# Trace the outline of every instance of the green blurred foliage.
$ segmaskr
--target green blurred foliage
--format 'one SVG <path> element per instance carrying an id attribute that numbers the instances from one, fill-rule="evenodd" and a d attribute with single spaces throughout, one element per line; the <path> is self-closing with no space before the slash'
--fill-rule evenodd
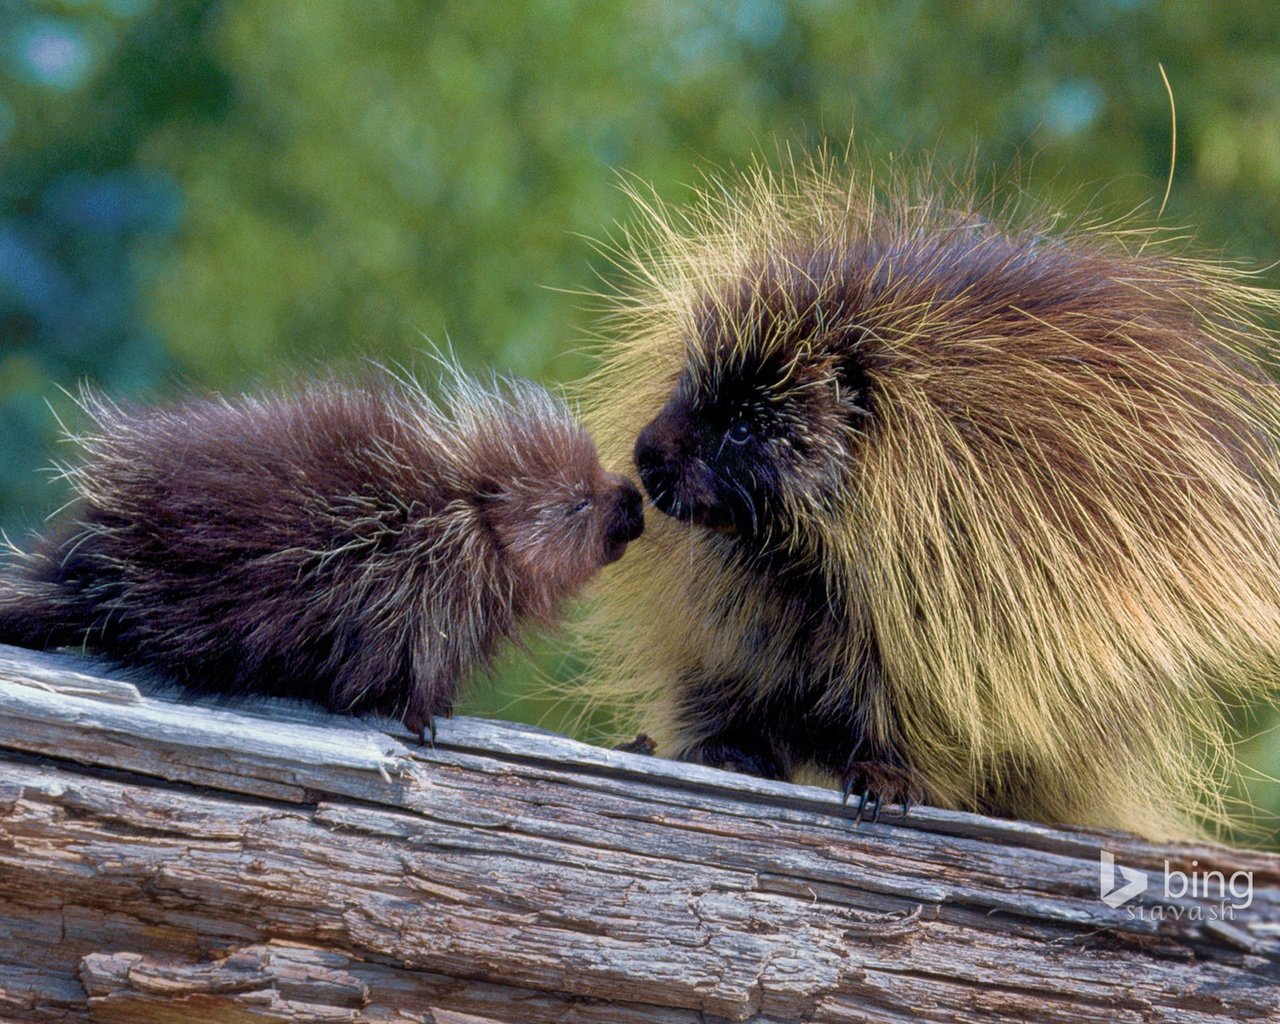
<path id="1" fill-rule="evenodd" d="M 414 364 L 427 341 L 450 342 L 468 365 L 492 364 L 551 381 L 578 376 L 591 321 L 582 292 L 611 270 L 590 244 L 631 215 L 617 175 L 632 172 L 672 200 L 686 199 L 706 168 L 741 165 L 781 144 L 849 139 L 879 159 L 932 157 L 942 170 L 970 167 L 1070 211 L 1101 205 L 1112 211 L 1158 207 L 1170 165 L 1170 111 L 1156 63 L 1164 62 L 1178 103 L 1178 156 L 1165 221 L 1192 227 L 1205 247 L 1261 265 L 1280 258 L 1280 23 L 1272 0 L 1067 0 L 1063 2 L 849 2 L 845 0 L 640 0 L 627 4 L 516 0 L 498 4 L 403 0 L 5 0 L 0 18 L 0 523 L 19 535 L 62 500 L 38 470 L 54 457 L 55 409 L 68 406 L 59 390 L 88 377 L 116 394 L 158 395 L 191 384 L 237 390 L 365 355 Z M 520 695 L 528 669 L 512 660 L 472 706 L 556 725 L 565 719 L 546 701 Z M 1275 733 L 1249 746 L 1254 763 L 1280 772 Z M 1259 783 L 1255 794 L 1280 812 L 1280 785 Z M 558 656 L 537 645 L 546 672 L 563 675 Z"/>

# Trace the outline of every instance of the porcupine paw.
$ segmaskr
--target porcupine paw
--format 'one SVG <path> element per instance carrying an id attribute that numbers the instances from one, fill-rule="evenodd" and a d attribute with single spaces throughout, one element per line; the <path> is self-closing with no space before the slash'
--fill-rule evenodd
<path id="1" fill-rule="evenodd" d="M 707 739 L 695 745 L 679 756 L 679 760 L 698 763 L 724 770 L 776 780 L 786 779 L 787 773 L 777 754 L 771 748 L 749 750 L 727 741 L 716 739 Z"/>
<path id="2" fill-rule="evenodd" d="M 901 805 L 903 818 L 913 805 L 925 801 L 926 789 L 922 777 L 908 766 L 900 762 L 884 760 L 859 760 L 850 762 L 842 776 L 842 798 L 847 805 L 851 795 L 856 794 L 858 802 L 853 819 L 855 823 L 864 820 L 879 822 L 883 805 L 887 802 Z"/>
<path id="3" fill-rule="evenodd" d="M 429 738 L 430 745 L 434 747 L 436 740 L 436 718 L 430 711 L 410 711 L 403 716 L 403 723 L 411 732 L 416 733 L 420 745 L 426 746 Z"/>
<path id="4" fill-rule="evenodd" d="M 617 744 L 612 749 L 622 752 L 652 756 L 656 753 L 657 744 L 651 737 L 644 733 L 639 733 L 633 740 Z"/>

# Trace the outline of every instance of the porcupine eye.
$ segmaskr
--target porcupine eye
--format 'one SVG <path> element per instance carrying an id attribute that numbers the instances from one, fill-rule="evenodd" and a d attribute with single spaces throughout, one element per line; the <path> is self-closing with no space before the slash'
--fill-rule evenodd
<path id="1" fill-rule="evenodd" d="M 749 423 L 744 419 L 738 419 L 730 428 L 727 433 L 727 438 L 732 444 L 741 445 L 748 443 L 752 437 L 752 429 Z"/>

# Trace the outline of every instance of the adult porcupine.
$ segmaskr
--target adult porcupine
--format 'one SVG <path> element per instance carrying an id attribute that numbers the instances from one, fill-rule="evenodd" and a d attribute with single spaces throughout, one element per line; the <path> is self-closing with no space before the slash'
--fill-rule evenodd
<path id="1" fill-rule="evenodd" d="M 355 388 L 325 381 L 261 399 L 199 399 L 169 408 L 126 410 L 88 392 L 81 402 L 94 427 L 76 440 L 82 459 L 66 473 L 78 496 L 58 527 L 28 554 L 14 551 L 0 578 L 0 641 L 40 647 L 84 644 L 129 664 L 157 669 L 192 688 L 308 697 L 340 711 L 374 710 L 397 715 L 420 734 L 452 706 L 459 682 L 527 621 L 551 623 L 561 602 L 621 552 L 642 530 L 640 493 L 627 479 L 602 470 L 593 443 L 564 404 L 528 381 L 496 381 L 488 388 L 455 374 L 443 409 L 410 381 Z"/>
<path id="2" fill-rule="evenodd" d="M 1178 254 L 1150 232 L 1087 225 L 1058 231 L 1048 218 L 1002 216 L 954 191 L 919 183 L 873 187 L 827 165 L 777 176 L 758 170 L 742 186 L 716 184 L 693 209 L 670 212 L 644 199 L 652 224 L 626 247 L 631 286 L 618 301 L 602 367 L 590 383 L 588 424 L 615 469 L 633 460 L 660 517 L 626 563 L 604 575 L 594 633 L 603 677 L 644 712 L 638 724 L 656 737 L 660 754 L 782 778 L 810 765 L 837 777 L 868 805 L 922 797 L 940 806 L 1049 821 L 1127 828 L 1152 837 L 1192 836 L 1225 819 L 1221 783 L 1231 758 L 1222 700 L 1274 695 L 1280 668 L 1280 464 L 1274 442 L 1280 399 L 1264 368 L 1274 339 L 1265 322 L 1278 300 L 1223 265 Z"/>

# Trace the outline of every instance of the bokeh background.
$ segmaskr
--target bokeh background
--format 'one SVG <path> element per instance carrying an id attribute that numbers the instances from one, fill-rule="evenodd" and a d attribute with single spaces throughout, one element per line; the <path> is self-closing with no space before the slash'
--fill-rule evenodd
<path id="1" fill-rule="evenodd" d="M 114 394 L 161 397 L 188 386 L 247 389 L 365 356 L 421 366 L 424 338 L 449 343 L 469 366 L 493 365 L 552 382 L 573 379 L 589 365 L 582 348 L 593 318 L 581 293 L 612 273 L 590 244 L 631 215 L 617 175 L 631 172 L 679 202 L 707 168 L 740 165 L 782 143 L 856 142 L 875 159 L 932 157 L 941 169 L 970 167 L 1011 181 L 1064 210 L 1158 208 L 1170 165 L 1170 107 L 1156 64 L 1164 64 L 1177 99 L 1178 154 L 1165 222 L 1191 227 L 1203 247 L 1264 267 L 1280 260 L 1280 19 L 1273 0 L 1083 0 L 866 3 L 849 0 L 636 0 L 616 4 L 567 0 L 5 0 L 0 5 L 0 525 L 18 539 L 64 500 L 58 483 L 41 471 L 56 456 L 54 411 L 68 411 L 63 389 L 89 378 Z M 545 685 L 574 671 L 573 653 L 537 643 L 534 664 L 512 658 L 473 692 L 468 708 L 558 727 L 574 715 Z M 1262 713 L 1244 752 L 1255 771 L 1280 775 L 1280 734 Z M 1253 799 L 1280 812 L 1280 785 L 1254 777 Z"/>

